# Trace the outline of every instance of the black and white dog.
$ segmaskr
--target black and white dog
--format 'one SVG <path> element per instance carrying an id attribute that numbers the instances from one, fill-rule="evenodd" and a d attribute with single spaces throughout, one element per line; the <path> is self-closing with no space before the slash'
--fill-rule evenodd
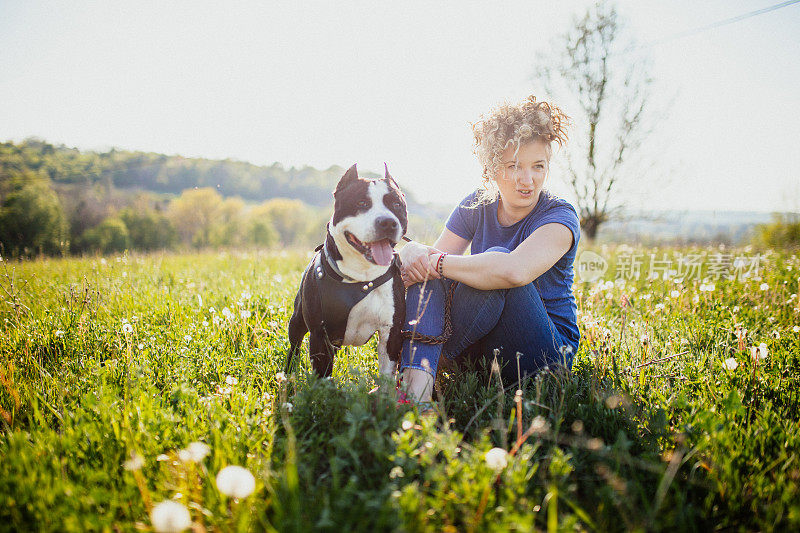
<path id="1" fill-rule="evenodd" d="M 387 170 L 384 179 L 368 180 L 359 177 L 354 164 L 340 180 L 334 193 L 334 212 L 327 226 L 327 233 L 324 244 L 317 248 L 317 253 L 304 272 L 288 328 L 290 346 L 286 366 L 287 371 L 306 333 L 310 331 L 309 350 L 312 367 L 318 376 L 331 376 L 335 354 L 342 345 L 362 346 L 378 331 L 378 367 L 381 375 L 393 376 L 400 358 L 402 343 L 401 330 L 405 315 L 405 292 L 400 270 L 400 259 L 393 249 L 407 230 L 407 209 L 405 197 Z"/>

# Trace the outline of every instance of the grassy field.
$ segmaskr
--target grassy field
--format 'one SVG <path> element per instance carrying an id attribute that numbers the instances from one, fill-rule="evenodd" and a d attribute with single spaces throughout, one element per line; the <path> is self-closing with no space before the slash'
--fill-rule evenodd
<path id="1" fill-rule="evenodd" d="M 0 530 L 109 531 L 153 530 L 152 509 L 167 499 L 182 504 L 175 510 L 159 505 L 154 517 L 165 528 L 191 520 L 194 531 L 298 531 L 763 530 L 800 528 L 800 338 L 799 257 L 769 250 L 761 256 L 760 271 L 739 279 L 654 280 L 645 278 L 613 282 L 630 249 L 594 249 L 611 262 L 602 279 L 575 285 L 583 339 L 571 375 L 549 370 L 520 384 L 500 382 L 489 366 L 442 375 L 439 385 L 439 417 L 420 417 L 410 408 L 368 391 L 376 384 L 375 338 L 363 348 L 342 349 L 331 380 L 317 380 L 303 371 L 282 381 L 288 316 L 307 254 L 257 251 L 0 262 Z M 217 474 L 230 464 L 245 467 L 256 480 L 251 494 L 246 474 L 217 482 Z M 657 258 L 691 252 L 710 255 L 720 250 L 657 250 Z M 723 252 L 755 255 L 748 249 Z"/>

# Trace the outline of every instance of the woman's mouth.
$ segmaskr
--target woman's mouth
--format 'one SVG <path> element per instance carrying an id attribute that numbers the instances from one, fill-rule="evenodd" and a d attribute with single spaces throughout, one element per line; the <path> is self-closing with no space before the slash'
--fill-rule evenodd
<path id="1" fill-rule="evenodd" d="M 531 196 L 533 191 L 531 190 L 533 189 L 520 189 L 522 190 L 517 190 L 518 193 L 525 198 L 527 198 Z"/>

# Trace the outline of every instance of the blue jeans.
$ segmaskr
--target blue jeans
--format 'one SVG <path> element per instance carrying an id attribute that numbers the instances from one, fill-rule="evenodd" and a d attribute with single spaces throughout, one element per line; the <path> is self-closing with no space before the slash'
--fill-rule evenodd
<path id="1" fill-rule="evenodd" d="M 522 377 L 535 373 L 546 366 L 562 365 L 571 369 L 574 355 L 578 347 L 576 343 L 562 335 L 549 317 L 535 284 L 531 282 L 527 285 L 505 289 L 479 290 L 457 282 L 453 296 L 451 308 L 452 335 L 444 344 L 426 344 L 419 341 L 404 340 L 401 359 L 401 368 L 424 369 L 435 376 L 441 354 L 451 359 L 463 354 L 493 356 L 494 350 L 498 350 L 498 361 L 503 369 L 503 380 L 517 380 L 517 352 L 521 353 L 519 364 Z M 444 327 L 444 310 L 446 294 L 454 280 L 435 279 L 422 283 L 417 283 L 408 287 L 406 302 L 406 322 L 404 327 L 428 335 L 440 335 Z M 492 247 L 485 251 L 510 252 L 504 247 Z"/>

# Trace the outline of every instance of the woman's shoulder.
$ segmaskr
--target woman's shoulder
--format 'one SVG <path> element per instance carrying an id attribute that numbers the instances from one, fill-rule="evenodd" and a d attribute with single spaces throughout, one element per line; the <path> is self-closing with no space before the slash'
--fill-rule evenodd
<path id="1" fill-rule="evenodd" d="M 559 211 L 567 214 L 571 211 L 577 218 L 577 211 L 573 205 L 565 199 L 560 197 L 545 189 L 541 191 L 540 203 L 541 201 L 541 208 L 535 210 L 539 216 L 543 216 L 546 214 L 551 214 L 555 211 Z"/>

